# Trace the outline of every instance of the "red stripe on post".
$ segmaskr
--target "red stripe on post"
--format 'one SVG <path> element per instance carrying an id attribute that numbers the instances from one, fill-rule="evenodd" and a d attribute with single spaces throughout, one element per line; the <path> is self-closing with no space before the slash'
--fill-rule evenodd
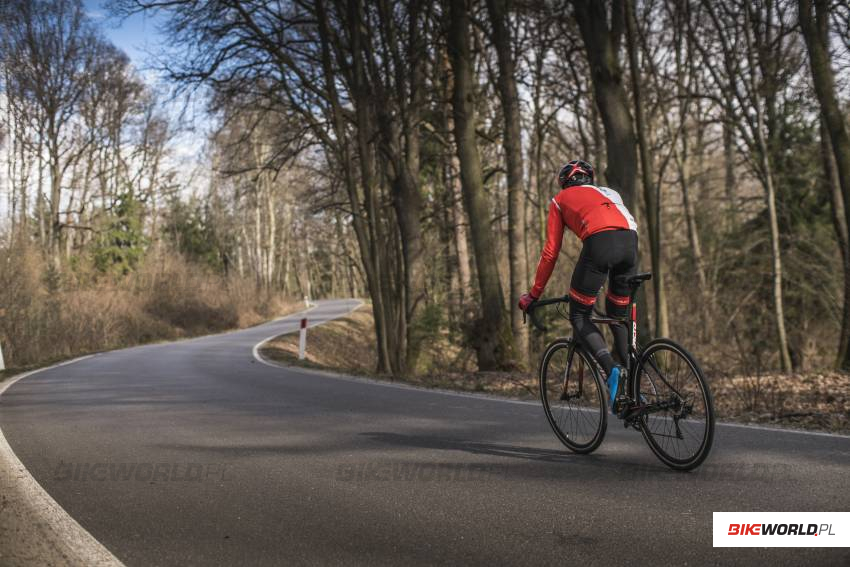
<path id="1" fill-rule="evenodd" d="M 300 327 L 301 329 L 305 329 L 307 326 L 307 320 L 306 318 L 302 318 L 300 322 Z"/>

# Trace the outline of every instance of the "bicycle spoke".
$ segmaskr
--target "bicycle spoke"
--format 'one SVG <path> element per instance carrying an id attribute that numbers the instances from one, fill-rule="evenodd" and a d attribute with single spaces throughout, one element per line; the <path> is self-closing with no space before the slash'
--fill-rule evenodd
<path id="1" fill-rule="evenodd" d="M 679 468 L 689 468 L 692 462 L 700 462 L 704 456 L 710 440 L 713 421 L 709 413 L 707 391 L 694 363 L 690 362 L 680 347 L 666 341 L 653 346 L 643 357 L 637 387 L 638 394 L 643 398 L 647 408 L 641 419 L 650 446 L 666 463 Z"/>
<path id="2" fill-rule="evenodd" d="M 604 398 L 591 366 L 578 351 L 573 351 L 565 341 L 563 346 L 557 346 L 550 352 L 542 370 L 541 381 L 541 394 L 550 423 L 561 441 L 571 449 L 583 452 L 593 450 L 601 440 L 605 427 Z"/>

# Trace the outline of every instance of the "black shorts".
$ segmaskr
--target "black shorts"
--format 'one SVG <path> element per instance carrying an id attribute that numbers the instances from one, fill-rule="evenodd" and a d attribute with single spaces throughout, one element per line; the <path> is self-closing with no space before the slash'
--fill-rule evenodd
<path id="1" fill-rule="evenodd" d="M 636 273 L 637 267 L 638 245 L 637 231 L 629 230 L 611 230 L 593 234 L 584 240 L 582 250 L 571 279 L 570 298 L 577 303 L 587 306 L 592 306 L 606 279 L 610 276 L 607 298 L 616 306 L 623 307 L 628 304 L 629 286 L 615 283 L 616 276 Z"/>

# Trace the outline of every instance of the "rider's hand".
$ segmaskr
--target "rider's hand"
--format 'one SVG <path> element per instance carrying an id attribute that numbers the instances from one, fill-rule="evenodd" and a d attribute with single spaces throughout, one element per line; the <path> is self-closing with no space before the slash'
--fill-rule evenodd
<path id="1" fill-rule="evenodd" d="M 534 297 L 530 293 L 526 293 L 521 296 L 519 301 L 518 306 L 522 311 L 526 311 L 538 298 Z"/>

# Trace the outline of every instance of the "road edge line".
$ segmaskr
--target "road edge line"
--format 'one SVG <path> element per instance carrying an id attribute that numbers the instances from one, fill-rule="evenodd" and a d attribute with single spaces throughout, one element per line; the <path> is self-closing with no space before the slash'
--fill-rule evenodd
<path id="1" fill-rule="evenodd" d="M 506 398 L 495 395 L 450 390 L 443 388 L 431 388 L 410 384 L 384 381 L 376 378 L 358 376 L 326 370 L 309 368 L 278 363 L 261 357 L 258 352 L 258 347 L 275 337 L 269 337 L 254 346 L 254 357 L 260 362 L 268 366 L 298 372 L 316 375 L 323 377 L 398 389 L 414 390 L 443 395 L 512 404 L 540 406 L 540 401 L 535 401 Z M 846 439 L 850 439 L 850 435 L 817 431 L 810 431 L 760 425 L 721 421 L 716 421 L 716 425 L 722 427 L 731 427 L 758 430 L 772 432 Z"/>
<path id="2" fill-rule="evenodd" d="M 0 512 L 0 541 L 11 539 L 11 555 L 7 546 L 0 553 L 0 562 L 7 559 L 17 565 L 39 565 L 124 566 L 121 561 L 78 522 L 37 482 L 14 452 L 0 427 L 0 484 L 3 488 L 4 501 Z M 14 384 L 25 378 L 41 372 L 89 359 L 95 355 L 86 355 L 80 357 L 13 376 L 0 383 L 0 398 Z M 8 528 L 10 522 L 19 524 L 12 530 Z"/>
<path id="3" fill-rule="evenodd" d="M 0 550 L 0 564 L 5 560 L 11 560 L 17 565 L 68 565 L 125 567 L 122 562 L 67 512 L 35 479 L 17 456 L 0 428 L 0 493 L 5 498 L 0 506 L 0 543 L 8 537 L 13 545 Z M 38 373 L 79 362 L 102 354 L 151 345 L 134 345 L 128 347 L 88 354 L 37 369 L 11 376 L 0 383 L 0 397 L 18 381 Z M 318 307 L 318 303 L 310 302 L 310 306 L 306 309 L 278 317 L 258 325 L 268 324 L 309 312 Z M 240 331 L 245 329 L 235 329 L 212 334 L 153 344 L 166 344 L 187 341 Z M 27 524 L 10 529 L 6 523 L 16 520 Z M 361 299 L 358 304 L 345 315 L 366 304 Z M 255 349 L 255 357 L 258 361 L 266 363 L 258 354 Z M 262 344 L 280 335 L 278 334 L 261 341 Z"/>
<path id="4" fill-rule="evenodd" d="M 285 333 L 278 333 L 263 339 L 254 345 L 252 349 L 253 358 L 257 361 L 267 366 L 278 368 L 282 368 L 282 366 L 275 364 L 268 360 L 262 357 L 259 351 L 262 346 L 273 339 L 278 337 L 294 333 L 298 331 L 298 329 Z M 346 313 L 318 324 L 318 325 L 338 319 L 352 313 L 364 305 L 366 305 L 364 301 L 357 299 L 359 303 Z M 316 308 L 319 304 L 313 303 L 311 307 L 303 311 L 301 311 L 292 315 L 296 315 L 309 312 Z M 317 325 L 310 325 L 308 320 L 308 329 Z"/>

